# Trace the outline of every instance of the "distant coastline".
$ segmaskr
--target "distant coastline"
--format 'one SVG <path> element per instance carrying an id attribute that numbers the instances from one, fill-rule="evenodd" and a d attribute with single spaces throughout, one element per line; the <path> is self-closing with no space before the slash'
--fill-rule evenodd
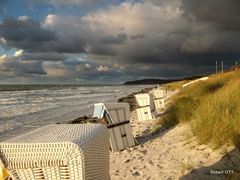
<path id="1" fill-rule="evenodd" d="M 123 84 L 126 85 L 147 85 L 160 84 L 164 84 L 178 81 L 187 80 L 192 80 L 197 79 L 202 77 L 204 76 L 190 76 L 192 77 L 188 77 L 176 79 L 144 79 L 138 80 L 128 81 Z"/>
<path id="2" fill-rule="evenodd" d="M 56 90 L 64 88 L 67 88 L 74 89 L 78 87 L 95 87 L 100 86 L 98 87 L 105 86 L 113 86 L 132 85 L 148 85 L 165 84 L 178 81 L 185 80 L 192 80 L 197 79 L 202 77 L 204 76 L 190 76 L 192 77 L 188 77 L 176 79 L 144 79 L 129 81 L 127 81 L 121 84 L 122 83 L 116 84 L 72 84 L 0 84 L 0 92 L 3 91 L 21 91 L 38 90 L 42 90 L 46 89 L 51 90 Z"/>

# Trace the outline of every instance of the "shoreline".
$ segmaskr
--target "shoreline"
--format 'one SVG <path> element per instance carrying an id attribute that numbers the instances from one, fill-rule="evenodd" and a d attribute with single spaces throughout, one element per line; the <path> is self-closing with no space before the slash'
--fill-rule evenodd
<path id="1" fill-rule="evenodd" d="M 28 132 L 32 130 L 43 126 L 49 124 L 55 124 L 72 123 L 72 122 L 77 119 L 81 119 L 75 123 L 85 123 L 87 122 L 82 122 L 92 115 L 93 109 L 87 105 L 86 108 L 82 110 L 78 111 L 80 115 L 75 115 L 77 111 L 73 110 L 74 114 L 72 116 L 67 110 L 67 114 L 63 114 L 62 112 L 59 113 L 64 115 L 62 116 L 67 118 L 64 119 L 66 120 L 58 120 L 58 116 L 57 116 L 53 114 L 52 115 L 51 117 L 47 118 L 48 116 L 41 112 L 39 113 L 31 113 L 27 115 L 22 115 L 14 117 L 7 117 L 1 120 L 3 123 L 0 129 L 0 142 L 5 141 L 3 140 L 9 139 Z M 120 95 L 115 94 L 115 89 L 112 93 L 108 95 L 110 96 L 106 98 L 105 102 L 112 101 L 117 102 L 122 98 L 127 97 L 123 95 L 125 94 L 124 93 L 120 93 Z M 126 89 L 128 93 L 127 94 L 129 95 L 142 91 L 146 90 L 146 86 L 139 87 L 137 86 L 130 86 L 134 88 L 126 88 L 120 89 L 124 90 Z M 35 119 L 39 119 L 39 117 L 43 117 L 44 118 L 36 121 L 35 120 Z M 76 109 L 76 106 L 74 106 L 74 109 Z M 60 119 L 63 119 L 61 115 Z M 98 103 L 97 101 L 93 103 Z M 50 111 L 52 111 L 51 108 Z M 20 91 L 23 92 L 25 91 Z M 121 91 L 124 92 L 126 91 Z"/>
<path id="2" fill-rule="evenodd" d="M 175 126 L 166 128 L 161 126 L 156 129 L 156 123 L 161 119 L 161 115 L 155 120 L 151 120 L 144 122 L 140 122 L 137 120 L 135 108 L 136 108 L 136 103 L 134 98 L 134 94 L 148 92 L 155 87 L 141 89 L 140 91 L 130 93 L 126 96 L 121 97 L 116 101 L 129 103 L 130 107 L 130 122 L 133 136 L 138 140 L 139 144 L 133 147 L 117 152 L 110 152 L 110 175 L 112 180 L 118 180 L 133 179 L 140 180 L 144 179 L 153 180 L 166 179 L 173 180 L 178 179 L 182 180 L 201 179 L 226 179 L 227 174 L 223 174 L 226 172 L 237 173 L 237 172 L 234 168 L 235 161 L 240 161 L 239 151 L 231 147 L 225 147 L 222 149 L 215 150 L 204 144 L 199 144 L 192 132 L 189 123 L 179 124 Z M 98 123 L 93 121 L 92 122 L 88 121 L 89 116 L 82 116 L 66 122 L 67 123 Z M 171 97 L 175 95 L 179 91 L 168 91 L 166 95 L 167 104 L 171 102 Z M 228 170 L 221 174 L 213 173 L 220 169 L 221 170 Z"/>
<path id="3" fill-rule="evenodd" d="M 115 102 L 124 102 L 129 104 L 130 108 L 130 113 L 135 110 L 136 106 L 137 106 L 136 103 L 134 96 L 135 94 L 142 93 L 147 93 L 153 89 L 155 87 L 150 87 L 148 88 L 144 88 L 137 92 L 132 92 L 126 96 L 121 97 Z M 98 123 L 94 120 L 90 118 L 92 117 L 89 115 L 85 115 L 78 117 L 73 120 L 71 120 L 68 122 L 69 124 L 86 123 L 88 122 L 93 123 Z M 61 123 L 56 123 L 59 124 Z"/>

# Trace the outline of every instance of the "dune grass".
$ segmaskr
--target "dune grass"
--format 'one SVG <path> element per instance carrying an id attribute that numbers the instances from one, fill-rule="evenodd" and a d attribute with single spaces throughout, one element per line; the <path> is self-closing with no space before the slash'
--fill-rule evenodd
<path id="1" fill-rule="evenodd" d="M 162 85 L 164 89 L 173 90 L 180 89 L 182 86 L 184 84 L 190 81 L 191 80 L 182 80 L 184 81 L 180 81 L 164 84 Z"/>
<path id="2" fill-rule="evenodd" d="M 207 143 L 212 145 L 216 148 L 220 147 L 225 144 L 240 144 L 240 68 L 238 70 L 220 74 L 210 76 L 208 81 L 198 82 L 181 89 L 180 93 L 174 98 L 166 114 L 161 121 L 161 125 L 170 126 L 185 122 L 190 122 L 192 129 L 194 133 L 198 138 L 201 143 Z"/>

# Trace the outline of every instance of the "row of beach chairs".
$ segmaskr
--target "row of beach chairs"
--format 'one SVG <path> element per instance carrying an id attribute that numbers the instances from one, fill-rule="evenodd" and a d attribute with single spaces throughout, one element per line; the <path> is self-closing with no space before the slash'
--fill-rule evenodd
<path id="1" fill-rule="evenodd" d="M 94 110 L 92 118 L 98 119 L 101 123 L 73 124 L 58 124 L 45 126 L 0 143 L 0 180 L 1 174 L 9 175 L 12 179 L 35 180 L 42 179 L 65 180 L 69 179 L 78 180 L 106 180 L 110 179 L 109 170 L 109 144 L 112 151 L 119 151 L 134 146 L 138 143 L 131 132 L 130 119 L 130 109 L 128 103 L 99 103 L 94 105 Z M 136 94 L 135 98 L 138 105 L 137 112 L 138 121 L 144 121 L 156 118 L 164 110 L 164 91 L 158 89 L 148 93 L 140 94 Z"/>
<path id="2" fill-rule="evenodd" d="M 164 101 L 165 95 L 165 91 L 161 89 L 155 89 L 157 90 L 153 90 L 148 93 L 136 94 L 135 97 L 138 107 L 136 110 L 137 112 L 137 116 L 139 121 L 144 121 L 148 120 L 155 119 L 165 110 L 165 99 Z"/>

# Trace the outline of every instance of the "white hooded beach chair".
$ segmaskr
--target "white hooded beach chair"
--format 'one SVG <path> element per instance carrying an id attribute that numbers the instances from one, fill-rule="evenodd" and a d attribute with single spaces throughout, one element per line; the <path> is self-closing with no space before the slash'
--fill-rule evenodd
<path id="1" fill-rule="evenodd" d="M 130 108 L 128 103 L 96 103 L 98 104 L 94 104 L 94 110 L 93 117 L 96 118 L 106 118 L 107 122 L 107 126 L 109 130 L 110 134 L 110 140 L 111 150 L 114 151 L 119 151 L 136 145 L 136 141 L 132 134 L 130 124 Z"/>
<path id="2" fill-rule="evenodd" d="M 96 179 L 101 180 L 110 179 L 109 170 L 109 141 L 108 143 L 109 134 L 107 128 L 101 124 L 58 124 L 56 125 L 49 125 L 32 131 L 25 134 L 5 141 L 0 144 L 0 157 L 4 164 L 6 169 L 10 172 L 11 176 L 14 180 L 37 180 L 41 179 L 52 180 L 60 180 L 64 179 L 79 180 L 89 180 Z"/>
<path id="3" fill-rule="evenodd" d="M 165 107 L 164 96 L 165 98 L 165 91 L 161 89 L 155 89 L 150 92 L 153 96 L 153 98 L 155 109 L 157 113 L 158 114 L 162 113 L 164 111 Z"/>
<path id="4" fill-rule="evenodd" d="M 138 105 L 138 108 L 136 109 L 137 115 L 139 121 L 144 121 L 154 119 L 156 118 L 158 114 L 157 113 L 155 110 L 155 108 L 153 102 L 153 95 L 151 94 L 146 93 L 142 93 L 140 94 L 136 94 L 135 97 L 136 101 Z"/>

